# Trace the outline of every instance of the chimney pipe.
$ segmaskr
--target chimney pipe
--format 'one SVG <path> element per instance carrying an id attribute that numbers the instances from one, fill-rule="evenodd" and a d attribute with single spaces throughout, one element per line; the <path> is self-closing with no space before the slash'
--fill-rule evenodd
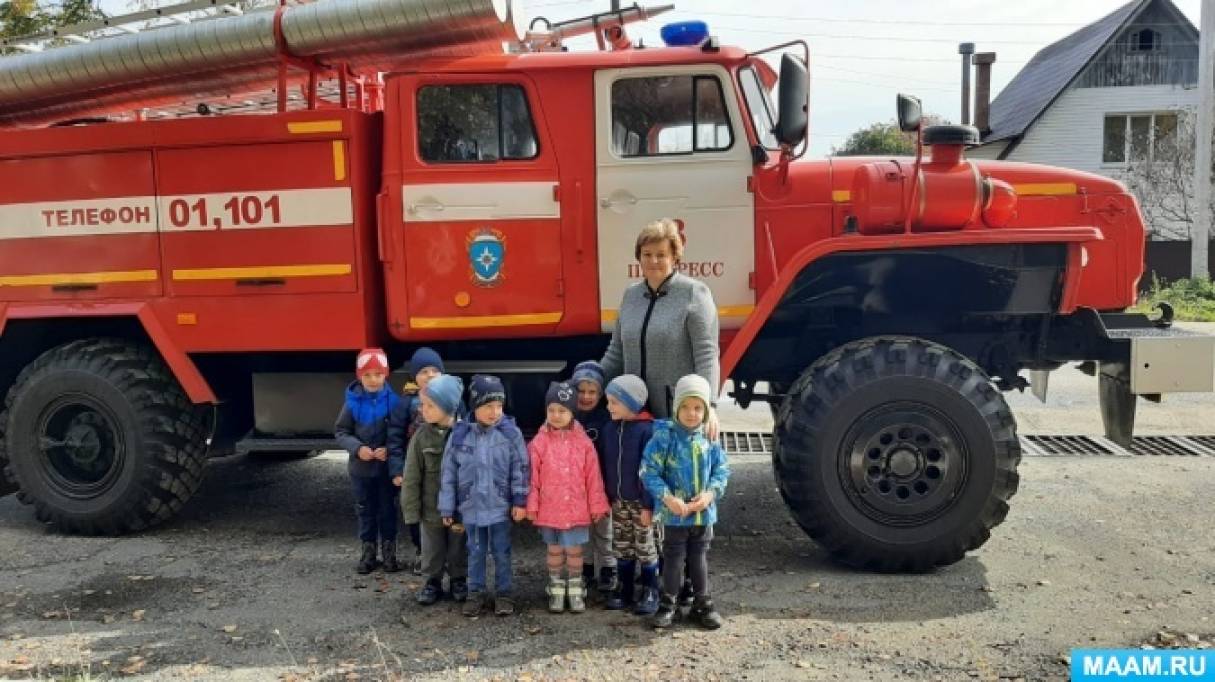
<path id="1" fill-rule="evenodd" d="M 996 60 L 996 53 L 992 52 L 976 53 L 972 58 L 976 68 L 975 101 L 975 126 L 983 135 L 990 131 L 990 98 L 991 66 Z"/>
<path id="2" fill-rule="evenodd" d="M 958 47 L 958 52 L 962 57 L 962 69 L 961 73 L 962 77 L 961 100 L 961 123 L 965 125 L 970 123 L 970 72 L 971 56 L 974 52 L 974 43 L 960 43 Z"/>

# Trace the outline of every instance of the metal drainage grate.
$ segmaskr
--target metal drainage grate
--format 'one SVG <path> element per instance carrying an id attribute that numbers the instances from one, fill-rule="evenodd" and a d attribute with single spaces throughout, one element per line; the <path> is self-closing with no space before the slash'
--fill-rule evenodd
<path id="1" fill-rule="evenodd" d="M 1114 448 L 1088 436 L 1046 435 L 1031 435 L 1023 437 L 1031 454 L 1050 456 L 1071 455 L 1109 455 L 1122 454 L 1115 451 Z"/>
<path id="2" fill-rule="evenodd" d="M 723 447 L 728 455 L 772 455 L 772 441 L 773 437 L 771 433 L 750 431 L 722 431 L 720 439 Z"/>
<path id="3" fill-rule="evenodd" d="M 1135 455 L 1145 455 L 1158 456 L 1162 455 L 1185 456 L 1200 456 L 1200 451 L 1187 446 L 1183 439 L 1163 436 L 1141 436 L 1133 438 L 1130 446 L 1125 449 Z"/>

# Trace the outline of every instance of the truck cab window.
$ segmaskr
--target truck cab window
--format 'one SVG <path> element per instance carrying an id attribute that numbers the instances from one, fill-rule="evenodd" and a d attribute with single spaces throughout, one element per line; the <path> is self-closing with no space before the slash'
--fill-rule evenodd
<path id="1" fill-rule="evenodd" d="M 501 160 L 522 160 L 534 158 L 539 153 L 534 127 L 523 87 L 511 84 L 461 85 L 426 86 L 417 91 L 419 151 L 423 161 L 441 163 L 495 162 Z"/>
<path id="2" fill-rule="evenodd" d="M 748 67 L 739 70 L 739 77 L 741 86 L 756 134 L 761 145 L 770 150 L 779 149 L 779 144 L 772 131 L 775 125 L 774 107 L 757 74 L 754 69 Z"/>
<path id="3" fill-rule="evenodd" d="M 628 78 L 621 79 L 612 84 L 612 151 L 622 158 L 723 151 L 732 147 L 733 135 L 720 82 L 716 77 L 687 75 Z"/>

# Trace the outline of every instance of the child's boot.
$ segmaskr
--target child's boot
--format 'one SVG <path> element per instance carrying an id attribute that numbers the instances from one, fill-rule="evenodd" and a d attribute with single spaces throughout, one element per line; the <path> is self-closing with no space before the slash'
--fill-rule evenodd
<path id="1" fill-rule="evenodd" d="M 615 589 L 617 578 L 617 567 L 604 566 L 599 572 L 597 590 L 600 595 L 608 595 Z M 588 585 L 591 583 L 584 577 L 584 583 Z"/>
<path id="2" fill-rule="evenodd" d="M 644 616 L 654 615 L 659 606 L 659 594 L 656 564 L 642 566 L 641 575 L 642 590 L 641 595 L 633 611 L 635 615 Z"/>
<path id="3" fill-rule="evenodd" d="M 487 598 L 485 592 L 471 592 L 468 596 L 462 608 L 462 614 L 467 617 L 476 617 L 480 615 L 486 603 Z"/>
<path id="4" fill-rule="evenodd" d="M 561 613 L 565 611 L 565 606 L 567 586 L 565 581 L 558 575 L 550 575 L 546 592 L 549 598 L 548 610 L 552 613 Z"/>
<path id="5" fill-rule="evenodd" d="M 441 579 L 430 578 L 419 592 L 416 599 L 419 604 L 424 605 L 432 605 L 438 601 L 442 595 Z"/>
<path id="6" fill-rule="evenodd" d="M 567 579 L 565 587 L 571 613 L 580 613 L 584 612 L 586 607 L 585 598 L 584 584 L 581 576 Z"/>
<path id="7" fill-rule="evenodd" d="M 654 628 L 662 629 L 671 627 L 676 617 L 677 612 L 676 599 L 675 595 L 665 594 L 661 595 L 659 604 L 657 609 L 650 622 Z"/>
<path id="8" fill-rule="evenodd" d="M 605 607 L 610 610 L 621 610 L 627 608 L 633 600 L 633 594 L 635 582 L 635 562 L 631 560 L 618 560 L 617 568 L 618 572 L 616 588 L 607 601 Z"/>
<path id="9" fill-rule="evenodd" d="M 402 569 L 397 557 L 397 543 L 394 541 L 384 541 L 381 548 L 382 552 L 382 561 L 385 572 L 393 573 L 398 572 Z"/>
<path id="10" fill-rule="evenodd" d="M 685 576 L 683 583 L 678 596 L 678 605 L 685 611 L 694 605 L 694 589 L 690 578 Z"/>
<path id="11" fill-rule="evenodd" d="M 362 553 L 356 569 L 359 574 L 364 575 L 371 573 L 375 568 L 377 564 L 376 551 L 376 546 L 374 542 L 362 542 Z"/>
<path id="12" fill-rule="evenodd" d="M 466 578 L 452 578 L 450 581 L 450 594 L 453 600 L 457 602 L 464 602 L 468 597 L 468 590 Z"/>
<path id="13" fill-rule="evenodd" d="M 710 597 L 704 596 L 702 597 L 696 597 L 691 612 L 691 618 L 695 621 L 702 627 L 709 630 L 715 630 L 721 627 L 723 623 L 721 616 L 716 610 Z"/>

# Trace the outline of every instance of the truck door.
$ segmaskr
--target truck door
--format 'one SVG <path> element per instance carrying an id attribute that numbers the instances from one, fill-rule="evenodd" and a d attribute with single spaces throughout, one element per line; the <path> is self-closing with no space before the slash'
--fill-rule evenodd
<path id="1" fill-rule="evenodd" d="M 454 329 L 462 336 L 529 336 L 552 331 L 564 316 L 558 161 L 543 129 L 543 118 L 532 82 L 519 75 L 460 75 L 410 76 L 399 90 L 402 127 L 400 225 L 392 240 L 405 263 L 404 274 L 395 268 L 387 270 L 391 329 L 400 338 L 450 337 Z"/>
<path id="2" fill-rule="evenodd" d="M 754 201 L 748 185 L 752 162 L 731 80 L 724 68 L 707 65 L 602 70 L 595 74 L 599 285 L 603 331 L 611 331 L 624 288 L 641 276 L 634 254 L 635 236 L 646 223 L 665 216 L 677 220 L 687 241 L 680 272 L 707 282 L 713 291 L 723 329 L 738 328 L 755 305 L 750 276 L 754 268 Z"/>

